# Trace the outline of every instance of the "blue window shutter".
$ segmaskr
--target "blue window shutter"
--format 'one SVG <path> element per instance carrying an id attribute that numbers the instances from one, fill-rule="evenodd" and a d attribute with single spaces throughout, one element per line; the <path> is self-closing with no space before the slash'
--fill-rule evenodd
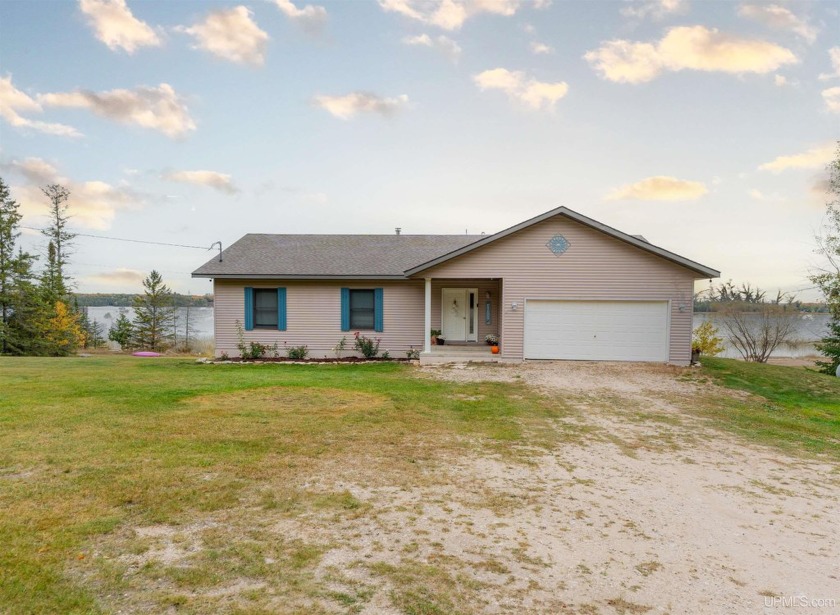
<path id="1" fill-rule="evenodd" d="M 350 288 L 341 288 L 341 331 L 350 331 Z"/>
<path id="2" fill-rule="evenodd" d="M 287 328 L 287 319 L 286 296 L 287 295 L 286 288 L 278 288 L 277 291 L 278 317 L 278 322 L 277 329 L 284 332 Z"/>
<path id="3" fill-rule="evenodd" d="M 245 330 L 253 330 L 254 326 L 254 297 L 253 288 L 249 287 L 245 287 L 244 292 L 244 311 L 245 315 L 244 320 L 245 320 L 244 325 Z"/>
<path id="4" fill-rule="evenodd" d="M 383 319 L 384 305 L 383 288 L 376 288 L 374 291 L 374 305 L 375 309 L 374 318 L 374 328 L 376 332 L 383 332 Z"/>

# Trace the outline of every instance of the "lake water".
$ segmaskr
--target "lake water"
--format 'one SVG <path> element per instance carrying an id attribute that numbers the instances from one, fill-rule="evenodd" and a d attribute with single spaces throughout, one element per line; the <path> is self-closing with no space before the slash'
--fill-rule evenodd
<path id="1" fill-rule="evenodd" d="M 813 344 L 827 333 L 830 316 L 826 314 L 802 314 L 798 319 L 793 343 L 780 346 L 772 355 L 782 357 L 799 357 L 817 354 Z M 211 340 L 214 334 L 213 325 L 213 307 L 203 307 L 201 308 L 190 308 L 190 320 L 195 332 L 196 338 Z M 87 307 L 89 318 L 102 324 L 106 335 L 121 311 L 125 310 L 128 317 L 133 320 L 134 314 L 133 308 L 105 307 Z M 717 321 L 720 317 L 715 313 L 694 313 L 694 328 L 709 319 L 720 331 L 719 335 L 725 339 L 721 326 Z M 739 354 L 729 343 L 725 342 L 726 349 L 722 356 L 732 358 L 740 358 Z M 178 308 L 178 317 L 181 331 L 186 317 L 186 308 Z"/>
<path id="2" fill-rule="evenodd" d="M 189 317 L 191 326 L 197 339 L 212 339 L 214 334 L 213 317 L 213 307 L 195 307 L 189 309 Z M 135 314 L 133 308 L 105 306 L 101 307 L 87 307 L 88 318 L 92 321 L 96 321 L 102 324 L 105 337 L 123 309 L 128 318 L 133 320 Z M 177 308 L 177 317 L 179 337 L 182 333 L 187 313 L 187 308 Z"/>
<path id="3" fill-rule="evenodd" d="M 827 334 L 830 315 L 824 313 L 820 314 L 801 314 L 798 318 L 791 343 L 782 344 L 773 352 L 772 357 L 797 357 L 810 356 L 819 354 L 814 346 L 814 342 L 818 341 Z M 711 321 L 713 325 L 717 327 L 719 331 L 718 335 L 724 339 L 725 352 L 719 355 L 728 358 L 742 358 L 738 352 L 726 339 L 723 327 L 719 323 L 721 316 L 716 313 L 695 313 L 693 323 L 695 328 L 707 320 Z"/>

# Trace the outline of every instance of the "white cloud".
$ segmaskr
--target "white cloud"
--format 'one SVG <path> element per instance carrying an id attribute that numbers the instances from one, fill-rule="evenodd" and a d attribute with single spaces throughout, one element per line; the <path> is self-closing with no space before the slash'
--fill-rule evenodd
<path id="1" fill-rule="evenodd" d="M 532 4 L 534 9 L 540 10 L 547 9 L 553 4 L 553 0 L 533 0 Z"/>
<path id="2" fill-rule="evenodd" d="M 817 36 L 817 29 L 785 7 L 775 4 L 744 4 L 739 7 L 738 14 L 743 17 L 757 21 L 773 29 L 791 31 L 812 44 Z"/>
<path id="3" fill-rule="evenodd" d="M 121 286 L 130 285 L 140 285 L 146 276 L 145 273 L 137 270 L 125 268 L 118 268 L 112 271 L 108 271 L 94 274 L 84 277 L 85 281 L 107 285 Z"/>
<path id="4" fill-rule="evenodd" d="M 109 229 L 118 209 L 135 209 L 142 206 L 143 200 L 140 195 L 125 187 L 116 187 L 101 181 L 90 181 L 78 182 L 62 176 L 53 165 L 39 158 L 28 158 L 21 161 L 13 161 L 6 166 L 25 179 L 27 183 L 12 186 L 12 193 L 21 206 L 20 210 L 26 219 L 31 220 L 35 217 L 35 223 L 48 213 L 48 201 L 40 188 L 45 185 L 55 183 L 60 184 L 70 191 L 69 210 L 72 226 L 102 230 Z"/>
<path id="5" fill-rule="evenodd" d="M 778 74 L 777 74 L 775 75 L 774 76 L 774 84 L 778 87 L 783 87 L 786 85 L 788 85 L 788 81 L 786 77 L 782 75 Z"/>
<path id="6" fill-rule="evenodd" d="M 541 82 L 520 71 L 512 71 L 502 68 L 496 68 L 474 75 L 473 80 L 481 90 L 497 89 L 505 92 L 508 96 L 521 102 L 534 109 L 550 109 L 554 107 L 555 103 L 566 95 L 568 91 L 568 84 L 564 82 L 557 82 L 553 83 Z"/>
<path id="7" fill-rule="evenodd" d="M 313 34 L 319 33 L 322 29 L 327 19 L 328 14 L 324 7 L 315 5 L 306 5 L 302 8 L 298 8 L 291 0 L 273 0 L 282 13 L 299 25 L 306 31 Z"/>
<path id="8" fill-rule="evenodd" d="M 822 91 L 822 96 L 828 110 L 833 113 L 840 113 L 840 86 L 834 87 Z"/>
<path id="9" fill-rule="evenodd" d="M 750 197 L 756 200 L 762 201 L 767 200 L 765 196 L 762 192 L 757 189 L 751 189 L 748 193 Z"/>
<path id="10" fill-rule="evenodd" d="M 346 120 L 352 118 L 360 113 L 375 113 L 386 117 L 393 115 L 404 108 L 409 102 L 407 94 L 391 98 L 385 98 L 369 92 L 354 92 L 349 94 L 339 96 L 317 95 L 313 98 L 313 103 L 336 117 Z"/>
<path id="11" fill-rule="evenodd" d="M 834 145 L 829 144 L 821 146 L 815 147 L 801 153 L 789 155 L 779 156 L 770 162 L 762 164 L 758 168 L 759 170 L 770 171 L 777 173 L 789 169 L 796 169 L 817 168 L 822 167 L 832 160 L 834 152 Z"/>
<path id="12" fill-rule="evenodd" d="M 80 137 L 81 133 L 73 127 L 57 123 L 49 123 L 33 120 L 22 116 L 21 113 L 38 113 L 43 111 L 42 106 L 35 100 L 25 93 L 13 86 L 11 76 L 6 77 L 0 77 L 0 116 L 13 127 L 26 128 L 47 134 L 72 137 Z"/>
<path id="13" fill-rule="evenodd" d="M 767 41 L 737 37 L 701 26 L 671 28 L 661 40 L 651 43 L 616 40 L 606 42 L 597 49 L 586 53 L 584 57 L 604 79 L 617 82 L 640 83 L 649 81 L 666 71 L 690 70 L 723 72 L 735 74 L 748 73 L 765 73 L 773 71 L 784 65 L 798 62 L 796 56 L 788 49 Z"/>
<path id="14" fill-rule="evenodd" d="M 840 46 L 829 48 L 828 53 L 832 66 L 833 72 L 829 73 L 819 74 L 819 80 L 825 80 L 840 77 Z"/>
<path id="15" fill-rule="evenodd" d="M 420 35 L 404 37 L 401 42 L 410 46 L 423 46 L 435 49 L 454 61 L 460 57 L 462 50 L 458 43 L 445 35 L 440 35 L 436 37 L 431 37 L 425 33 Z"/>
<path id="16" fill-rule="evenodd" d="M 635 183 L 622 186 L 614 190 L 606 196 L 606 200 L 630 200 L 653 201 L 676 201 L 697 200 L 709 191 L 703 182 L 683 180 L 674 177 L 664 176 L 655 176 L 647 178 Z"/>
<path id="17" fill-rule="evenodd" d="M 643 0 L 634 2 L 620 10 L 621 14 L 626 17 L 637 19 L 644 19 L 649 17 L 654 20 L 658 21 L 668 16 L 682 13 L 686 11 L 688 7 L 688 0 Z"/>
<path id="18" fill-rule="evenodd" d="M 380 6 L 387 12 L 395 12 L 409 18 L 448 30 L 455 30 L 460 29 L 466 20 L 480 13 L 488 13 L 506 16 L 510 16 L 516 13 L 520 5 L 520 0 L 378 0 Z"/>
<path id="19" fill-rule="evenodd" d="M 205 20 L 190 27 L 178 27 L 178 31 L 189 34 L 195 38 L 196 42 L 195 48 L 204 50 L 231 62 L 261 66 L 264 62 L 269 35 L 259 28 L 251 18 L 252 12 L 244 6 L 237 6 L 227 10 L 220 10 L 209 13 Z"/>
<path id="20" fill-rule="evenodd" d="M 196 128 L 185 104 L 170 85 L 163 83 L 156 87 L 139 87 L 132 90 L 121 89 L 99 92 L 81 90 L 63 93 L 51 93 L 38 96 L 38 102 L 46 106 L 85 108 L 102 117 L 122 123 L 133 124 L 158 131 L 170 137 L 182 136 Z"/>
<path id="21" fill-rule="evenodd" d="M 535 42 L 530 42 L 530 49 L 534 54 L 538 55 L 545 54 L 549 54 L 553 52 L 553 48 L 545 43 Z"/>
<path id="22" fill-rule="evenodd" d="M 127 6 L 125 0 L 79 0 L 79 6 L 91 26 L 95 31 L 96 38 L 113 50 L 122 49 L 130 54 L 140 47 L 161 45 L 161 39 L 149 25 L 135 17 Z"/>
<path id="23" fill-rule="evenodd" d="M 163 178 L 172 181 L 206 186 L 228 194 L 233 194 L 239 191 L 233 183 L 230 175 L 208 170 L 197 170 L 195 171 L 168 171 L 163 174 Z"/>

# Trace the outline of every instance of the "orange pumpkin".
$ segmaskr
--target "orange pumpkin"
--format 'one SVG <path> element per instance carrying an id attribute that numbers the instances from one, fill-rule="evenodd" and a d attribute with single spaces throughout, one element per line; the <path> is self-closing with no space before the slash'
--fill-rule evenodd
<path id="1" fill-rule="evenodd" d="M 500 350 L 499 346 L 495 345 L 491 347 L 491 350 L 492 354 L 499 354 Z"/>

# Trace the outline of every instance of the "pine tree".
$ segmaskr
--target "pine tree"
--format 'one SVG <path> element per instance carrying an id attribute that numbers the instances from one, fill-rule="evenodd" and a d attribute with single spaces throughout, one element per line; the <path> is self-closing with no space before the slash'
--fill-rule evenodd
<path id="1" fill-rule="evenodd" d="M 88 343 L 94 349 L 99 349 L 104 345 L 103 326 L 95 318 L 90 324 L 88 338 L 89 336 Z"/>
<path id="2" fill-rule="evenodd" d="M 134 328 L 132 323 L 128 318 L 125 310 L 120 310 L 119 314 L 113 325 L 108 333 L 108 339 L 119 344 L 122 350 L 126 350 L 132 348 L 131 343 L 134 336 Z"/>
<path id="3" fill-rule="evenodd" d="M 16 355 L 49 355 L 49 346 L 46 337 L 49 326 L 51 307 L 45 303 L 36 281 L 33 265 L 36 257 L 19 250 L 14 263 L 11 300 L 11 314 L 7 323 L 6 352 Z"/>
<path id="4" fill-rule="evenodd" d="M 821 372 L 834 375 L 840 365 L 840 142 L 838 142 L 836 157 L 828 166 L 830 174 L 829 193 L 834 196 L 827 206 L 827 219 L 822 235 L 818 237 L 818 246 L 816 251 L 824 257 L 827 264 L 824 268 L 809 278 L 821 291 L 826 300 L 831 317 L 828 334 L 815 347 L 828 360 L 816 362 Z"/>
<path id="5" fill-rule="evenodd" d="M 9 320 L 12 314 L 13 295 L 15 291 L 14 285 L 16 260 L 15 246 L 19 233 L 17 229 L 22 216 L 18 211 L 18 203 L 11 198 L 8 188 L 0 177 L 0 353 L 4 354 L 8 352 Z"/>
<path id="6" fill-rule="evenodd" d="M 41 283 L 45 299 L 48 303 L 53 304 L 58 301 L 66 301 L 72 281 L 65 271 L 73 241 L 76 235 L 67 229 L 70 219 L 68 212 L 70 191 L 58 184 L 52 184 L 41 189 L 50 202 L 50 225 L 41 231 L 44 236 L 48 238 L 47 253 L 47 263 L 41 279 Z"/>
<path id="7" fill-rule="evenodd" d="M 32 269 L 36 258 L 16 247 L 21 217 L 17 202 L 11 199 L 7 185 L 0 177 L 0 353 L 20 355 L 25 354 L 46 354 L 47 346 L 44 336 L 47 328 L 48 308 L 44 303 L 35 282 L 35 276 Z"/>
<path id="8" fill-rule="evenodd" d="M 171 289 L 163 283 L 163 279 L 157 271 L 153 270 L 143 281 L 144 294 L 135 298 L 134 307 L 135 311 L 133 343 L 138 347 L 155 351 L 163 351 L 171 346 L 173 337 L 173 325 L 175 316 Z"/>

